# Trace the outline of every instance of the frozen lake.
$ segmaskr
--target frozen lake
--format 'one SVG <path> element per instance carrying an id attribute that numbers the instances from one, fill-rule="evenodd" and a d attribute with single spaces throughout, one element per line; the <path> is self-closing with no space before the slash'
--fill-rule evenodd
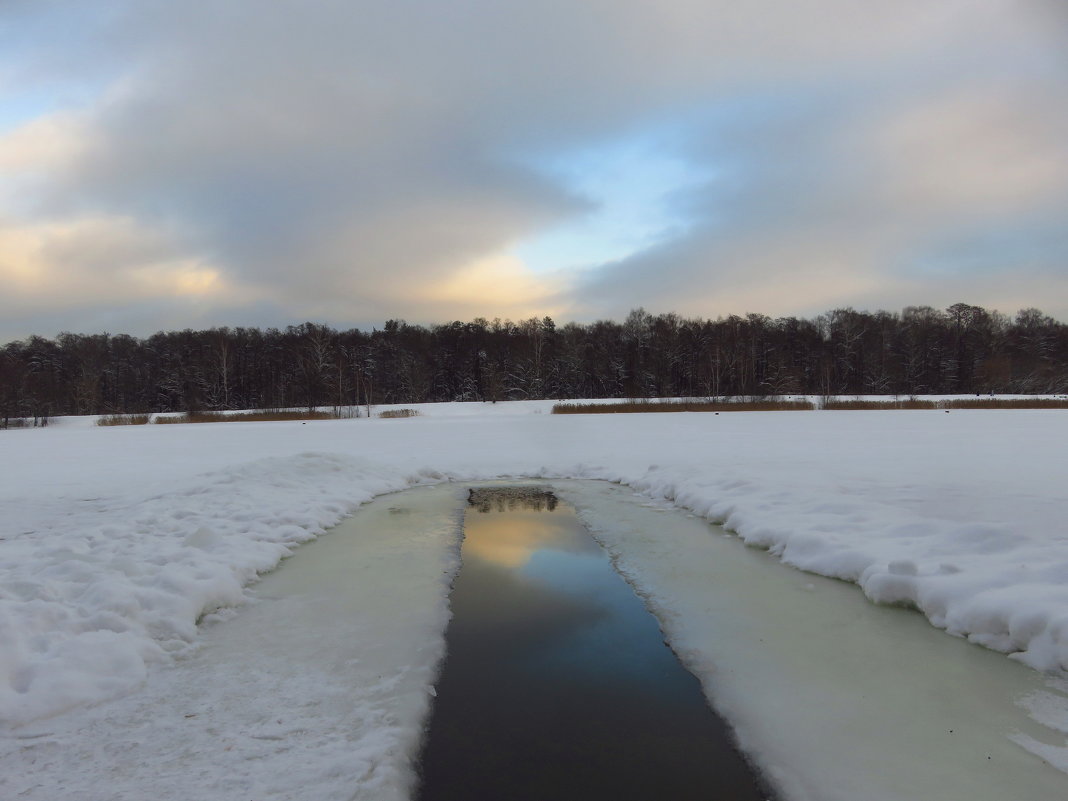
<path id="1" fill-rule="evenodd" d="M 460 518 L 468 485 L 446 483 L 378 497 L 316 542 L 308 543 L 250 589 L 251 603 L 205 620 L 196 649 L 150 671 L 138 690 L 73 714 L 41 719 L 6 735 L 0 765 L 0 796 L 38 801 L 99 801 L 100 797 L 224 800 L 244 796 L 268 799 L 403 801 L 413 796 L 420 735 L 430 713 L 436 668 L 445 653 L 446 597 L 459 565 Z M 803 573 L 698 518 L 606 482 L 556 480 L 542 483 L 569 502 L 652 612 L 684 666 L 698 677 L 707 697 L 734 729 L 742 748 L 788 801 L 870 801 L 1048 799 L 1068 797 L 1068 778 L 1034 755 L 1044 747 L 1064 747 L 1063 712 L 1068 706 L 1064 685 L 1005 656 L 946 635 L 914 611 L 873 605 L 855 585 Z M 531 568 L 548 581 L 563 577 L 551 559 L 531 561 Z M 496 557 L 509 560 L 507 543 Z"/>

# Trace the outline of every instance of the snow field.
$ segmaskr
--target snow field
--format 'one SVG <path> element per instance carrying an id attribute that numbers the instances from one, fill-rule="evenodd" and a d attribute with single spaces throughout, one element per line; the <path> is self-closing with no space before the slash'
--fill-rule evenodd
<path id="1" fill-rule="evenodd" d="M 528 476 L 608 479 L 714 520 L 797 568 L 857 582 L 874 601 L 915 606 L 935 624 L 1043 670 L 1068 670 L 1068 496 L 1062 467 L 1068 415 L 1060 411 L 913 411 L 551 416 L 547 404 L 438 404 L 412 419 L 93 428 L 80 421 L 60 421 L 47 429 L 0 431 L 0 716 L 12 755 L 26 724 L 60 714 L 84 715 L 84 706 L 126 696 L 201 641 L 197 623 L 205 613 L 242 603 L 254 578 L 374 496 L 421 483 Z"/>

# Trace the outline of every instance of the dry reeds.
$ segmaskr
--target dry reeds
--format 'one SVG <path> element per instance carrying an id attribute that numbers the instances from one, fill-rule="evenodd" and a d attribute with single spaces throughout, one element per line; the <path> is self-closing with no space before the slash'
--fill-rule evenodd
<path id="1" fill-rule="evenodd" d="M 385 410 L 378 414 L 378 418 L 388 419 L 409 418 L 419 416 L 419 412 L 417 410 L 408 408 Z"/>
<path id="2" fill-rule="evenodd" d="M 933 409 L 938 408 L 935 401 L 911 399 L 905 400 L 865 400 L 857 399 L 847 400 L 827 399 L 822 402 L 821 406 L 822 410 L 881 410 L 904 409 Z"/>
<path id="3" fill-rule="evenodd" d="M 1068 399 L 1041 398 L 1008 399 L 988 398 L 951 399 L 938 402 L 939 408 L 954 409 L 1068 409 Z"/>
<path id="4" fill-rule="evenodd" d="M 560 403 L 553 405 L 552 414 L 654 413 L 665 412 L 731 412 L 754 411 L 804 411 L 814 409 L 813 404 L 807 400 L 789 401 L 772 400 L 756 401 L 708 401 L 665 400 L 661 401 L 632 401 L 617 403 Z"/>
<path id="5" fill-rule="evenodd" d="M 147 414 L 112 414 L 101 416 L 96 422 L 96 426 L 117 426 L 144 425 L 150 422 L 151 415 Z"/>
<path id="6" fill-rule="evenodd" d="M 1068 408 L 1068 399 L 1034 398 L 1000 399 L 992 398 L 964 398 L 929 400 L 910 399 L 904 400 L 875 400 L 853 399 L 848 400 L 828 399 L 823 401 L 820 407 L 824 410 L 869 410 L 914 409 L 938 410 L 955 409 L 1053 409 Z"/>
<path id="7" fill-rule="evenodd" d="M 335 419 L 335 415 L 329 412 L 301 410 L 262 410 L 228 413 L 211 411 L 190 413 L 156 418 L 156 423 L 164 424 L 187 423 L 244 422 L 325 420 L 330 419 Z"/>

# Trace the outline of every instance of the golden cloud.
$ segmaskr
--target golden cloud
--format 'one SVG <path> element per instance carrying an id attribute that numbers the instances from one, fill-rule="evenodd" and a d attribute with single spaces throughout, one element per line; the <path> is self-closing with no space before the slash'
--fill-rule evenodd
<path id="1" fill-rule="evenodd" d="M 475 259 L 452 270 L 437 280 L 429 279 L 424 287 L 415 288 L 411 298 L 421 305 L 446 309 L 466 309 L 469 316 L 509 316 L 517 318 L 559 314 L 561 310 L 554 305 L 554 300 L 566 287 L 562 275 L 537 275 L 517 256 L 508 252 L 499 252 Z"/>
<path id="2" fill-rule="evenodd" d="M 56 168 L 73 160 L 85 152 L 89 142 L 89 128 L 79 115 L 71 113 L 56 113 L 32 119 L 7 132 L 0 136 L 0 170 L 8 172 L 21 172 Z"/>
<path id="3" fill-rule="evenodd" d="M 70 308 L 94 301 L 123 302 L 175 296 L 210 298 L 235 290 L 220 270 L 198 258 L 183 254 L 168 233 L 145 226 L 130 218 L 117 216 L 90 216 L 61 222 L 0 225 L 0 282 L 22 303 L 32 305 L 38 303 Z"/>

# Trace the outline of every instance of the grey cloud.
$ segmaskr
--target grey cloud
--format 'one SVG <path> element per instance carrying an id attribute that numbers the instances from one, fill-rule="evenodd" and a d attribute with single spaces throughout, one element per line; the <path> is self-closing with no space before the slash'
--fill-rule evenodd
<path id="1" fill-rule="evenodd" d="M 215 3 L 113 2 L 81 12 L 93 35 L 75 43 L 68 26 L 53 26 L 66 3 L 21 4 L 19 22 L 38 39 L 18 56 L 23 74 L 60 75 L 76 66 L 122 76 L 87 114 L 91 139 L 86 154 L 51 173 L 35 207 L 41 221 L 110 214 L 168 232 L 166 252 L 151 258 L 198 258 L 219 267 L 234 296 L 200 299 L 212 309 L 187 319 L 300 319 L 314 314 L 429 319 L 457 316 L 472 306 L 405 297 L 405 289 L 448 278 L 466 264 L 588 210 L 588 202 L 523 164 L 523 155 L 583 146 L 670 115 L 695 120 L 685 157 L 718 173 L 719 180 L 678 200 L 693 223 L 687 234 L 630 259 L 576 279 L 573 296 L 546 282 L 543 301 L 582 314 L 622 314 L 631 306 L 729 313 L 715 298 L 761 300 L 761 285 L 804 280 L 834 284 L 797 305 L 876 297 L 875 283 L 923 289 L 900 264 L 918 264 L 937 235 L 957 242 L 975 217 L 955 218 L 952 180 L 939 201 L 927 177 L 954 152 L 953 131 L 937 135 L 939 98 L 998 79 L 1011 91 L 1041 87 L 1015 106 L 1034 130 L 1011 141 L 1008 153 L 1042 142 L 1050 159 L 1065 154 L 1053 142 L 1061 128 L 1046 100 L 1068 84 L 1047 19 L 1048 3 L 981 2 L 862 4 L 849 0 L 733 3 L 684 0 L 655 4 L 628 0 L 505 2 L 498 0 L 272 3 L 237 0 Z M 910 149 L 881 138 L 912 109 L 933 108 Z M 107 315 L 103 300 L 97 300 L 83 319 L 94 326 Z M 1060 202 L 1053 191 L 1028 213 L 1041 214 Z M 195 308 L 186 299 L 172 308 L 176 319 Z M 125 309 L 114 320 L 139 320 L 137 309 Z M 1002 181 L 1024 180 L 1003 169 Z M 897 195 L 885 189 L 902 177 Z"/>
<path id="2" fill-rule="evenodd" d="M 961 299 L 1010 312 L 1021 306 L 1039 306 L 1061 318 L 1068 316 L 1068 242 L 1062 225 L 1068 206 L 1068 113 L 1057 103 L 1053 84 L 1029 81 L 1014 87 L 958 76 L 956 82 L 935 82 L 924 92 L 868 95 L 837 90 L 798 104 L 796 95 L 779 108 L 759 106 L 738 113 L 732 126 L 711 125 L 693 147 L 735 167 L 688 198 L 687 205 L 699 221 L 685 237 L 591 272 L 578 289 L 578 307 L 584 317 L 620 316 L 636 304 L 710 316 L 751 311 L 779 314 L 815 313 L 840 304 L 892 309 L 921 302 L 944 306 Z"/>

